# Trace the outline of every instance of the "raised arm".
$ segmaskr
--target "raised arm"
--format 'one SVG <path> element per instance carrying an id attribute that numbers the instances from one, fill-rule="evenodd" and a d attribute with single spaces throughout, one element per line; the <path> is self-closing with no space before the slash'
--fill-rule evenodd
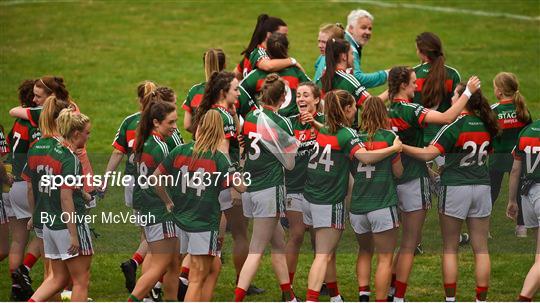
<path id="1" fill-rule="evenodd" d="M 480 87 L 480 81 L 478 77 L 472 76 L 468 81 L 466 90 L 454 104 L 447 110 L 443 113 L 433 110 L 432 110 L 427 113 L 424 121 L 429 124 L 448 124 L 453 122 L 459 115 L 465 107 L 469 99 L 471 94 L 475 93 Z"/>
<path id="2" fill-rule="evenodd" d="M 422 148 L 406 145 L 404 143 L 403 148 L 403 152 L 407 155 L 422 161 L 426 162 L 430 161 L 434 159 L 441 154 L 440 150 L 433 145 L 430 145 L 426 147 Z"/>
<path id="3" fill-rule="evenodd" d="M 291 58 L 287 58 L 283 59 L 264 59 L 260 60 L 257 64 L 257 68 L 263 70 L 267 72 L 274 72 L 279 71 L 286 68 L 290 66 L 297 65 L 297 62 Z"/>
<path id="4" fill-rule="evenodd" d="M 28 117 L 27 109 L 20 106 L 16 106 L 18 107 L 13 108 L 9 111 L 9 115 L 14 118 L 18 118 L 26 120 L 29 120 L 29 115 Z"/>

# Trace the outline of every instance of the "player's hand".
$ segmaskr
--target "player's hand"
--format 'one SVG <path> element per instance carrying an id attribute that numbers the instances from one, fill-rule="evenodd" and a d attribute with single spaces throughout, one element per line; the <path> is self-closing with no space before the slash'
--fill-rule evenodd
<path id="1" fill-rule="evenodd" d="M 14 182 L 15 180 L 14 176 L 10 173 L 8 173 L 7 176 L 8 177 L 7 181 L 7 185 L 11 186 Z"/>
<path id="2" fill-rule="evenodd" d="M 166 207 L 168 212 L 172 212 L 174 208 L 174 203 L 171 201 L 169 201 L 165 203 Z"/>
<path id="3" fill-rule="evenodd" d="M 300 121 L 303 123 L 312 123 L 314 120 L 313 115 L 310 113 L 306 111 L 302 111 L 304 112 L 300 112 Z"/>
<path id="4" fill-rule="evenodd" d="M 33 228 L 33 221 L 32 216 L 31 216 L 28 221 L 27 224 L 27 230 L 31 231 Z"/>
<path id="5" fill-rule="evenodd" d="M 70 244 L 71 244 L 68 250 L 68 253 L 71 255 L 75 255 L 79 253 L 79 243 L 77 234 L 72 235 L 74 234 L 70 235 Z"/>
<path id="6" fill-rule="evenodd" d="M 401 146 L 403 145 L 399 137 L 400 136 L 396 136 L 393 142 L 393 146 L 396 150 L 396 152 L 401 152 L 403 147 Z"/>
<path id="7" fill-rule="evenodd" d="M 481 83 L 480 79 L 476 76 L 471 76 L 473 77 L 470 77 L 467 83 L 467 87 L 472 94 L 479 90 L 480 89 Z"/>
<path id="8" fill-rule="evenodd" d="M 238 141 L 240 146 L 244 148 L 245 148 L 245 143 L 244 136 L 240 134 L 237 135 L 237 139 Z"/>
<path id="9" fill-rule="evenodd" d="M 235 206 L 242 206 L 242 203 L 241 194 L 233 188 L 230 189 L 231 191 L 232 205 Z"/>
<path id="10" fill-rule="evenodd" d="M 516 201 L 509 200 L 507 206 L 506 212 L 506 216 L 510 219 L 515 220 L 517 219 L 517 213 L 519 209 Z"/>
<path id="11" fill-rule="evenodd" d="M 83 190 L 81 190 L 83 198 L 85 201 L 86 202 L 90 202 L 93 198 L 90 194 Z"/>

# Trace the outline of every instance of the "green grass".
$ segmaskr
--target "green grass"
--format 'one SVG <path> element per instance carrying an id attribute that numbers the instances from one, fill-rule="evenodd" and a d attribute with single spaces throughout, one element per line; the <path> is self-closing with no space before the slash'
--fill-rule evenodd
<path id="1" fill-rule="evenodd" d="M 31 3 L 12 5 L 6 1 L 0 1 L 0 123 L 9 129 L 12 121 L 7 114 L 8 109 L 17 105 L 16 88 L 22 80 L 48 74 L 63 75 L 69 89 L 82 111 L 91 117 L 93 124 L 92 137 L 88 148 L 97 173 L 102 172 L 111 149 L 110 145 L 117 127 L 125 116 L 136 111 L 135 88 L 140 80 L 149 79 L 176 89 L 179 100 L 183 100 L 190 86 L 203 80 L 202 53 L 209 47 L 222 47 L 228 55 L 228 70 L 240 60 L 239 54 L 250 38 L 257 15 L 262 12 L 281 17 L 289 24 L 290 54 L 302 63 L 309 75 L 313 75 L 313 64 L 318 54 L 316 43 L 318 27 L 325 22 L 346 22 L 345 17 L 352 8 L 365 7 L 376 17 L 373 38 L 363 54 L 363 70 L 370 71 L 400 65 L 415 65 L 419 62 L 415 52 L 414 39 L 421 31 L 433 31 L 443 39 L 447 63 L 459 70 L 464 80 L 474 73 L 483 80 L 482 87 L 491 102 L 496 102 L 493 96 L 492 77 L 501 70 L 515 72 L 521 81 L 520 91 L 527 99 L 533 117 L 540 117 L 540 22 L 395 8 L 387 8 L 366 4 L 314 2 L 278 2 L 271 4 L 260 2 L 159 2 L 155 3 L 131 2 Z M 507 190 L 505 184 L 492 215 L 494 240 L 489 243 L 492 256 L 492 274 L 489 300 L 515 300 L 525 276 L 534 259 L 534 238 L 518 239 L 513 236 L 513 224 L 503 216 Z M 118 264 L 130 256 L 138 241 L 138 230 L 130 225 L 110 225 L 96 224 L 96 229 L 102 236 L 95 241 L 96 253 L 93 263 L 90 296 L 99 301 L 119 301 L 127 298 Z M 424 245 L 426 253 L 416 259 L 407 296 L 410 301 L 441 300 L 443 296 L 440 267 L 440 251 L 441 243 L 436 210 L 432 209 L 424 229 Z M 533 1 L 459 1 L 455 2 L 411 1 L 415 3 L 532 16 L 540 16 L 540 5 Z M 349 301 L 358 298 L 354 269 L 356 244 L 349 226 L 339 247 L 338 276 L 342 292 Z M 474 300 L 474 260 L 469 247 L 461 250 L 458 295 L 459 300 Z M 228 237 L 225 245 L 226 263 L 221 274 L 215 296 L 216 300 L 224 301 L 233 299 L 234 275 L 230 250 L 232 239 Z M 249 298 L 258 301 L 275 301 L 281 297 L 267 256 L 254 282 L 267 289 L 266 294 Z M 312 258 L 307 238 L 301 257 L 295 287 L 303 297 L 307 275 Z M 96 211 L 125 211 L 122 189 L 111 189 Z M 7 261 L 0 263 L 0 300 L 9 300 L 9 280 L 7 276 Z M 42 272 L 40 262 L 32 273 L 35 288 L 41 281 Z M 374 93 L 382 92 L 382 88 L 373 89 Z M 182 129 L 185 139 L 190 137 Z"/>

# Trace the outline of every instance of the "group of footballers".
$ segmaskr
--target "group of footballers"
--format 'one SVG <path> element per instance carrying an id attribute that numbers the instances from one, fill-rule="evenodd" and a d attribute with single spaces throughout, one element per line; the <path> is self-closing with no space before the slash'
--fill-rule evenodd
<path id="1" fill-rule="evenodd" d="M 540 220 L 540 121 L 533 121 L 514 74 L 502 71 L 493 78 L 495 103 L 491 108 L 476 76 L 462 83 L 458 71 L 446 65 L 441 41 L 434 33 L 424 32 L 416 37 L 417 54 L 422 63 L 414 68 L 401 66 L 366 74 L 361 69 L 361 51 L 371 37 L 373 16 L 363 9 L 350 12 L 346 28 L 338 24 L 324 24 L 317 37 L 321 54 L 316 63 L 313 83 L 299 63 L 288 54 L 287 24 L 281 18 L 259 15 L 252 37 L 233 73 L 226 71 L 226 55 L 221 49 L 210 49 L 202 55 L 206 80 L 191 87 L 182 106 L 184 113 L 183 127 L 194 137 L 186 144 L 177 127 L 177 94 L 171 89 L 146 80 L 137 87 L 139 110 L 122 121 L 113 142 L 113 149 L 105 173 L 115 171 L 126 156 L 125 174 L 131 182 L 125 189 L 125 202 L 137 217 L 150 213 L 155 219 L 147 224 L 140 222 L 140 244 L 132 258 L 121 264 L 129 294 L 128 302 L 147 298 L 177 301 L 211 301 L 221 268 L 221 250 L 226 229 L 232 234 L 232 256 L 237 278 L 234 301 L 243 301 L 246 295 L 264 291 L 252 285 L 266 248 L 271 243 L 271 263 L 282 293 L 281 301 L 298 301 L 293 283 L 305 232 L 311 233 L 313 260 L 308 274 L 306 301 L 318 301 L 323 288 L 334 303 L 343 301 L 337 283 L 336 252 L 348 216 L 359 245 L 356 268 L 359 301 L 370 301 L 371 266 L 374 253 L 378 257 L 374 280 L 375 301 L 403 301 L 426 216 L 434 195 L 438 195 L 440 227 L 443 241 L 442 266 L 445 301 L 456 301 L 459 246 L 463 221 L 466 222 L 475 259 L 476 301 L 486 301 L 490 278 L 490 260 L 488 246 L 491 212 L 505 173 L 509 173 L 508 217 L 519 220 L 516 231 L 523 232 L 523 226 L 537 230 Z M 90 227 L 84 222 L 61 219 L 66 214 L 84 215 L 95 205 L 96 197 L 106 196 L 107 186 L 46 186 L 41 182 L 44 176 L 90 176 L 94 174 L 86 149 L 91 127 L 90 119 L 79 110 L 60 77 L 47 76 L 22 82 L 19 88 L 20 105 L 8 113 L 16 119 L 10 132 L 0 132 L 0 151 L 7 156 L 1 167 L 3 193 L 0 202 L 0 260 L 9 256 L 13 300 L 58 301 L 63 289 L 71 289 L 71 301 L 87 301 L 93 248 Z M 518 300 L 531 301 L 540 285 L 540 254 L 537 249 L 535 262 L 525 280 Z M 40 256 L 44 261 L 44 281 L 34 292 L 28 272 Z M 367 89 L 387 83 L 387 90 L 378 96 L 370 95 Z M 166 180 L 153 186 L 139 182 L 141 176 Z M 252 219 L 252 235 L 248 237 L 248 220 Z M 142 275 L 136 280 L 137 267 L 142 266 Z M 30 229 L 37 235 L 29 242 Z"/>

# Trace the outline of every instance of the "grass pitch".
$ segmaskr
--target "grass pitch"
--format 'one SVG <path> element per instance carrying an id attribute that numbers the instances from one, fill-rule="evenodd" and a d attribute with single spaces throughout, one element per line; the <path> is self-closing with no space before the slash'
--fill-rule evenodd
<path id="1" fill-rule="evenodd" d="M 8 109 L 17 105 L 16 89 L 21 80 L 51 74 L 63 76 L 72 95 L 84 113 L 92 118 L 93 127 L 88 149 L 97 174 L 103 172 L 111 148 L 110 144 L 122 119 L 137 110 L 135 87 L 140 80 L 149 79 L 176 89 L 180 105 L 191 85 L 203 81 L 202 54 L 207 48 L 218 47 L 224 49 L 228 57 L 227 69 L 231 70 L 240 59 L 239 53 L 247 45 L 258 15 L 263 12 L 283 18 L 289 26 L 290 53 L 304 66 L 308 75 L 313 76 L 313 64 L 319 54 L 316 45 L 318 28 L 322 23 L 339 22 L 346 24 L 346 16 L 351 9 L 361 7 L 370 11 L 376 18 L 372 40 L 364 50 L 362 67 L 367 72 L 399 65 L 417 65 L 414 40 L 418 33 L 431 30 L 441 36 L 448 64 L 458 69 L 464 81 L 473 73 L 483 79 L 482 87 L 489 100 L 494 103 L 492 79 L 500 71 L 514 72 L 521 81 L 520 92 L 525 96 L 534 118 L 540 117 L 540 22 L 454 12 L 439 12 L 400 7 L 387 7 L 366 3 L 314 2 L 310 1 L 265 3 L 232 1 L 226 2 L 155 2 L 99 1 L 43 3 L 39 2 L 0 1 L 0 124 L 9 129 L 13 121 L 7 115 Z M 513 237 L 513 223 L 504 217 L 507 190 L 505 182 L 499 199 L 492 213 L 492 273 L 488 300 L 510 301 L 516 298 L 528 269 L 534 260 L 534 240 L 531 235 L 523 240 Z M 101 237 L 94 241 L 96 252 L 93 261 L 89 296 L 98 301 L 121 301 L 127 298 L 119 263 L 131 256 L 138 243 L 138 230 L 130 225 L 95 225 Z M 425 254 L 416 258 L 406 298 L 411 301 L 444 300 L 440 267 L 440 252 L 441 242 L 436 209 L 432 209 L 424 228 L 424 244 Z M 540 5 L 533 1 L 458 1 L 454 2 L 424 1 L 409 1 L 415 4 L 536 17 L 540 15 Z M 355 273 L 356 245 L 351 229 L 347 227 L 338 251 L 338 279 L 342 293 L 347 300 L 357 300 L 357 289 Z M 474 301 L 474 261 L 470 247 L 461 249 L 458 300 Z M 232 301 L 235 279 L 230 250 L 232 239 L 228 236 L 225 243 L 226 260 L 215 294 L 215 300 Z M 248 298 L 255 301 L 275 301 L 280 299 L 279 289 L 267 256 L 253 283 L 268 289 L 265 294 Z M 307 235 L 295 281 L 295 289 L 302 298 L 305 294 L 306 281 L 312 256 Z M 123 203 L 123 190 L 116 188 L 112 190 L 93 213 L 127 211 Z M 9 284 L 7 260 L 0 263 L 0 301 L 9 299 Z M 41 282 L 42 270 L 39 262 L 32 272 L 35 289 Z M 371 91 L 377 93 L 385 89 L 381 87 Z M 185 138 L 191 137 L 182 129 Z M 180 110 L 179 126 L 183 114 Z"/>

